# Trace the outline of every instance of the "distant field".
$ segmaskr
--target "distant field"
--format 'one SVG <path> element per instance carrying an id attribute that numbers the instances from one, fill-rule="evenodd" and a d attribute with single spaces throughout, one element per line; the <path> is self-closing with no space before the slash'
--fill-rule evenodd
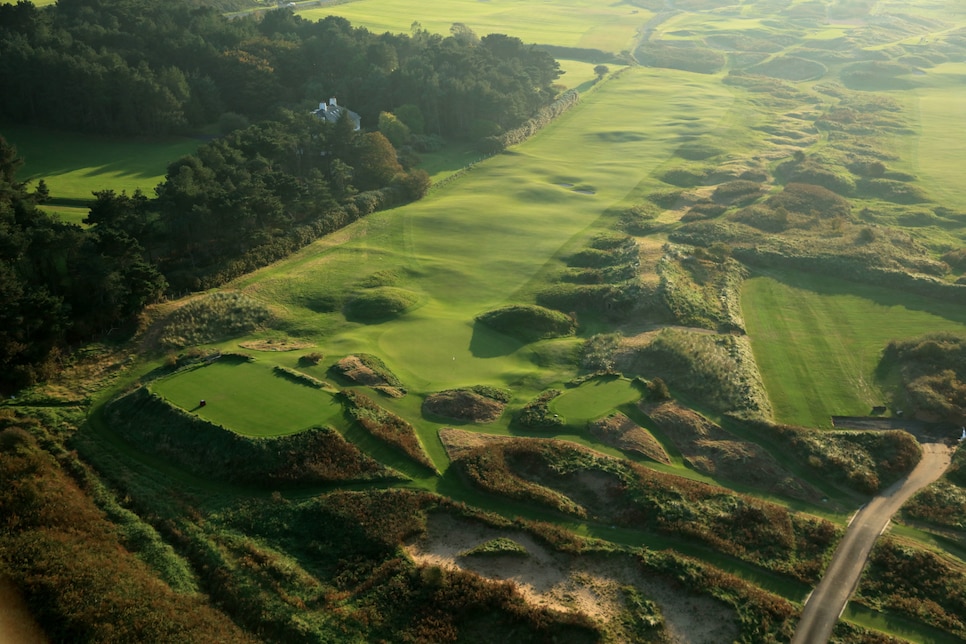
<path id="1" fill-rule="evenodd" d="M 632 49 L 636 30 L 647 21 L 651 14 L 645 10 L 623 3 L 602 3 L 591 0 L 575 0 L 565 3 L 535 3 L 522 0 L 493 0 L 486 2 L 475 0 L 452 0 L 446 3 L 444 11 L 438 4 L 411 3 L 405 0 L 357 0 L 352 2 L 298 11 L 302 17 L 313 21 L 332 15 L 345 16 L 354 26 L 363 26 L 374 32 L 409 33 L 413 22 L 419 22 L 423 28 L 431 32 L 448 35 L 452 23 L 461 22 L 481 37 L 491 33 L 501 33 L 517 37 L 525 42 L 594 49 L 612 52 Z"/>
<path id="2" fill-rule="evenodd" d="M 783 423 L 828 427 L 831 415 L 866 415 L 872 406 L 887 403 L 874 374 L 882 351 L 889 341 L 944 331 L 966 333 L 966 306 L 815 276 L 776 275 L 768 277 L 757 277 L 746 281 L 742 296 L 742 308 L 753 349 L 778 421 Z"/>
<path id="3" fill-rule="evenodd" d="M 87 200 L 91 198 L 91 192 L 104 189 L 125 190 L 130 193 L 139 188 L 151 197 L 155 186 L 163 180 L 168 163 L 193 152 L 201 145 L 198 140 L 181 138 L 158 141 L 141 141 L 54 131 L 35 127 L 13 127 L 2 125 L 0 132 L 8 141 L 16 146 L 19 154 L 25 161 L 20 177 L 34 182 L 41 178 L 45 179 L 53 199 Z"/>
<path id="4" fill-rule="evenodd" d="M 89 212 L 89 208 L 85 207 L 72 206 L 44 205 L 40 207 L 43 211 L 56 216 L 62 221 L 80 225 L 84 225 L 83 221 L 87 216 Z"/>
<path id="5" fill-rule="evenodd" d="M 273 436 L 293 433 L 317 425 L 327 425 L 342 417 L 342 408 L 330 393 L 294 382 L 273 372 L 272 367 L 263 363 L 242 363 L 216 362 L 210 365 L 163 380 L 152 386 L 153 390 L 177 406 L 190 411 L 212 422 L 249 436 Z M 200 399 L 206 400 L 206 407 L 199 408 Z"/>

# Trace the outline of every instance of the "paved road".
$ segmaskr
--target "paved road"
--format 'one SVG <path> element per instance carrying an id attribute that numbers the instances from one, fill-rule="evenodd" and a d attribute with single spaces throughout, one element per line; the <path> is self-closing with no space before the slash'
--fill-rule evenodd
<path id="1" fill-rule="evenodd" d="M 923 443 L 923 458 L 910 474 L 893 485 L 860 509 L 853 519 L 833 557 L 822 579 L 807 601 L 791 644 L 827 644 L 834 626 L 859 582 L 860 576 L 876 539 L 886 528 L 891 518 L 905 501 L 917 491 L 939 478 L 951 462 L 952 448 L 940 443 Z"/>

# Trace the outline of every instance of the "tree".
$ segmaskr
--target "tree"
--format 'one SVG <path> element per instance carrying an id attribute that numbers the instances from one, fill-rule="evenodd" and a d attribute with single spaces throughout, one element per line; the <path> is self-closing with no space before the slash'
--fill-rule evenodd
<path id="1" fill-rule="evenodd" d="M 597 80 L 602 80 L 610 71 L 608 65 L 599 64 L 594 67 L 594 72 L 597 76 Z"/>
<path id="2" fill-rule="evenodd" d="M 395 149 L 387 138 L 379 132 L 369 132 L 361 136 L 355 150 L 353 166 L 355 170 L 354 176 L 356 187 L 361 190 L 370 190 L 382 187 L 390 183 L 393 178 L 403 170 L 397 159 Z"/>
<path id="3" fill-rule="evenodd" d="M 409 143 L 412 137 L 411 131 L 408 126 L 397 118 L 394 114 L 387 112 L 381 112 L 379 116 L 378 125 L 378 129 L 390 142 L 397 149 Z"/>

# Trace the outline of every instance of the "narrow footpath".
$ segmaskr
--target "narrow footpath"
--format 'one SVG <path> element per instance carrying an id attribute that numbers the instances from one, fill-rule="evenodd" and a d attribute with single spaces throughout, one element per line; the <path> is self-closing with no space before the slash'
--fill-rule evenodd
<path id="1" fill-rule="evenodd" d="M 823 577 L 806 602 L 792 644 L 827 644 L 837 621 L 858 584 L 861 575 L 876 539 L 887 527 L 892 517 L 914 493 L 938 479 L 949 466 L 954 448 L 939 442 L 921 443 L 923 454 L 920 463 L 905 477 L 874 498 L 854 516 Z"/>

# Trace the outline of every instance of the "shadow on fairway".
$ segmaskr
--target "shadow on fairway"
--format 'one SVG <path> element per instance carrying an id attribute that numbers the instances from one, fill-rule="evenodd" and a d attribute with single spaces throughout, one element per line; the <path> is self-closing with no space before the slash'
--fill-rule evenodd
<path id="1" fill-rule="evenodd" d="M 470 351 L 475 358 L 496 358 L 510 355 L 523 346 L 522 342 L 497 332 L 478 321 L 473 324 L 473 331 L 470 343 Z"/>

